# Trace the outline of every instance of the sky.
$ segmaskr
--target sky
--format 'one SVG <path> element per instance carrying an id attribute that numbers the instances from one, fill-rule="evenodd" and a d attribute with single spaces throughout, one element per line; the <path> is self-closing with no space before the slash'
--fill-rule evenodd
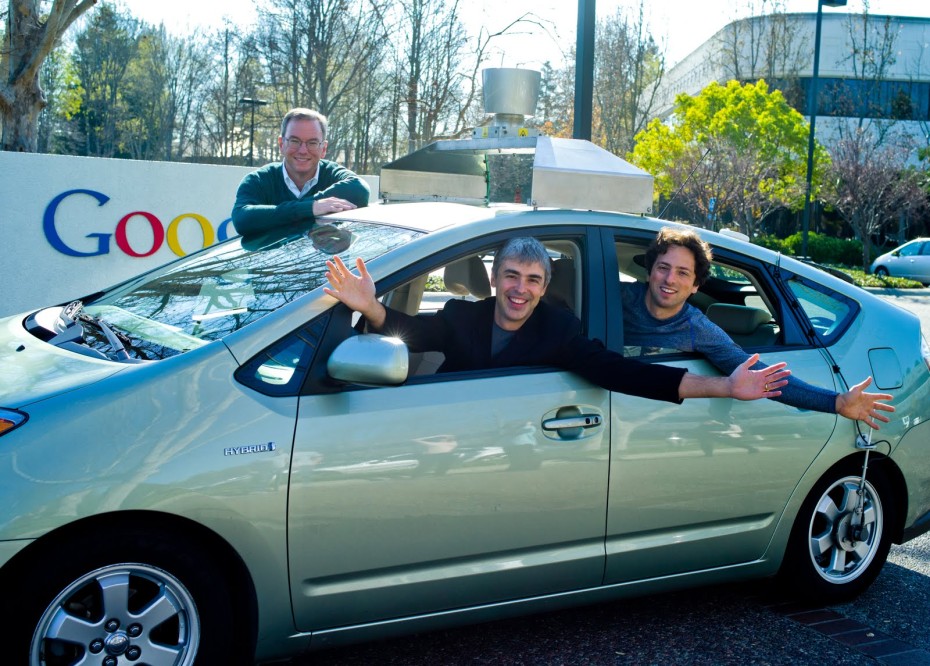
<path id="1" fill-rule="evenodd" d="M 563 59 L 563 52 L 574 44 L 577 22 L 577 3 L 568 0 L 462 0 L 463 18 L 474 34 L 483 26 L 496 32 L 523 15 L 532 15 L 541 26 L 529 26 L 510 37 L 494 39 L 495 53 L 488 66 L 539 68 L 546 60 L 558 65 Z M 646 3 L 647 18 L 654 36 L 664 45 L 668 65 L 677 63 L 733 19 L 746 17 L 749 7 L 762 4 L 758 0 L 652 0 Z M 111 0 L 130 10 L 134 16 L 154 25 L 163 22 L 172 34 L 186 34 L 199 28 L 219 27 L 224 16 L 237 25 L 249 25 L 256 17 L 254 0 L 224 0 L 221 4 L 201 0 Z M 872 14 L 930 17 L 930 0 L 871 0 L 868 4 Z M 596 0 L 597 19 L 612 15 L 619 9 L 638 7 L 638 0 Z M 788 12 L 816 12 L 818 0 L 784 0 Z M 841 9 L 823 8 L 825 13 L 862 12 L 863 0 L 848 0 L 847 7 Z"/>

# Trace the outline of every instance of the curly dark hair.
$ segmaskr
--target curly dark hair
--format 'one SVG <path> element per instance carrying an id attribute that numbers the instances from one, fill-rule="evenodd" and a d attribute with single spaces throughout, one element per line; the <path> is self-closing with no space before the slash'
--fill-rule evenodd
<path id="1" fill-rule="evenodd" d="M 713 258 L 710 245 L 701 239 L 697 233 L 691 229 L 672 227 L 663 227 L 647 248 L 645 256 L 645 266 L 647 273 L 651 272 L 657 258 L 668 251 L 671 246 L 680 246 L 690 250 L 695 260 L 695 281 L 697 286 L 702 286 L 707 279 Z"/>

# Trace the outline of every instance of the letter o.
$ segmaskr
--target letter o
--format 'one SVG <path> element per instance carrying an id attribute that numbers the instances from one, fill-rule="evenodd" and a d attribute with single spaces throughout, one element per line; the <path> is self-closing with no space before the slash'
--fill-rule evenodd
<path id="1" fill-rule="evenodd" d="M 155 253 L 161 246 L 164 240 L 164 229 L 160 221 L 154 214 L 141 211 L 137 211 L 126 214 L 118 223 L 114 235 L 117 245 L 126 255 L 138 258 L 148 257 Z M 152 247 L 149 251 L 142 253 L 136 252 L 129 244 L 127 234 L 128 221 L 135 216 L 142 216 L 148 221 L 152 229 L 153 235 L 153 242 Z"/>
<path id="2" fill-rule="evenodd" d="M 168 226 L 167 233 L 167 242 L 169 247 L 177 256 L 182 257 L 186 254 L 180 244 L 178 236 L 178 228 L 181 221 L 187 218 L 195 220 L 200 226 L 203 238 L 202 248 L 206 248 L 214 243 L 214 231 L 211 225 L 207 219 L 201 215 L 194 213 L 184 213 L 173 219 Z"/>

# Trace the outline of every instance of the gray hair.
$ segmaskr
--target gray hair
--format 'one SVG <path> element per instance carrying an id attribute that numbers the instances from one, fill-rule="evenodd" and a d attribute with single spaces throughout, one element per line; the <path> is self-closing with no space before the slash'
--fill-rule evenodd
<path id="1" fill-rule="evenodd" d="M 299 107 L 292 109 L 286 113 L 283 119 L 281 127 L 281 137 L 285 136 L 288 124 L 292 119 L 305 120 L 310 120 L 318 122 L 321 128 L 324 142 L 326 138 L 328 123 L 326 116 L 314 110 Z"/>
<path id="2" fill-rule="evenodd" d="M 492 265 L 492 273 L 496 278 L 500 267 L 503 261 L 511 259 L 521 263 L 540 263 L 545 271 L 545 285 L 548 285 L 551 278 L 551 263 L 549 255 L 544 246 L 537 239 L 529 237 L 517 237 L 508 240 L 500 250 L 495 253 Z"/>

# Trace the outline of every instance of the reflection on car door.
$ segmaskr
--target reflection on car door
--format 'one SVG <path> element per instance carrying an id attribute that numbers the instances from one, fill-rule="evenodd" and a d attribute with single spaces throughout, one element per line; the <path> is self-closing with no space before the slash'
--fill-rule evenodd
<path id="1" fill-rule="evenodd" d="M 397 387 L 361 390 L 301 398 L 290 487 L 288 537 L 295 618 L 300 631 L 366 622 L 597 585 L 602 582 L 608 463 L 607 448 L 608 393 L 567 372 L 510 374 L 497 371 L 496 376 L 464 375 Z M 542 425 L 562 408 L 601 416 L 601 425 L 586 430 L 546 431 Z"/>
<path id="2" fill-rule="evenodd" d="M 836 415 L 801 410 L 768 400 L 744 402 L 728 399 L 691 399 L 678 406 L 654 403 L 614 393 L 607 540 L 607 583 L 671 574 L 754 560 L 762 556 L 794 486 L 831 434 L 836 422 Z M 769 354 L 763 360 L 770 363 L 785 359 L 796 374 L 814 384 L 833 387 L 829 370 L 815 349 L 801 352 Z M 674 363 L 702 375 L 720 375 L 707 361 L 694 359 Z"/>

